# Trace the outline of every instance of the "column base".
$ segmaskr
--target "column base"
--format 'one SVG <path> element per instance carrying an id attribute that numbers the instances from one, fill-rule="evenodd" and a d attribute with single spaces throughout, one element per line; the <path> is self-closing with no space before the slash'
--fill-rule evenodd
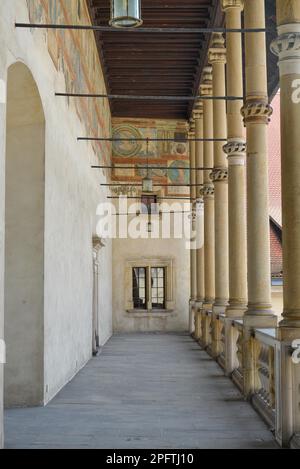
<path id="1" fill-rule="evenodd" d="M 202 326 L 201 322 L 202 316 L 202 309 L 203 301 L 199 300 L 198 299 L 195 303 L 195 314 L 194 312 L 195 318 L 195 326 L 194 339 L 198 342 L 201 337 L 202 333 Z"/>
<path id="2" fill-rule="evenodd" d="M 194 331 L 195 319 L 194 315 L 195 301 L 197 300 L 193 299 L 190 299 L 189 304 L 189 332 L 193 337 Z"/>
<path id="3" fill-rule="evenodd" d="M 235 304 L 231 304 L 231 302 L 227 307 L 225 312 L 226 316 L 226 317 L 236 319 L 242 319 L 247 310 L 247 306 L 246 303 Z"/>

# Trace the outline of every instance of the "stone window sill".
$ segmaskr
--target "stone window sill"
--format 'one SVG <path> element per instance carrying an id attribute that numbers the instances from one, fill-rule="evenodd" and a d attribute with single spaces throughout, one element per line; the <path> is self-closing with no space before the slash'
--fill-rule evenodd
<path id="1" fill-rule="evenodd" d="M 170 316 L 174 314 L 174 310 L 159 309 L 153 310 L 136 309 L 132 309 L 126 311 L 130 317 L 137 317 L 141 318 L 146 317 L 151 317 L 153 318 Z"/>

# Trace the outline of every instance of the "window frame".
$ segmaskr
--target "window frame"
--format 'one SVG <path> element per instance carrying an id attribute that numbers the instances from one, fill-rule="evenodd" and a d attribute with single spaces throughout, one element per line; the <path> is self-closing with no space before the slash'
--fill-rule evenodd
<path id="1" fill-rule="evenodd" d="M 175 310 L 174 292 L 176 291 L 175 284 L 175 273 L 174 264 L 175 262 L 173 258 L 143 258 L 128 260 L 126 261 L 125 272 L 125 287 L 124 291 L 125 295 L 125 310 L 130 313 L 134 313 L 139 312 L 148 314 L 162 312 L 171 312 Z M 134 307 L 133 288 L 133 268 L 146 268 L 146 281 L 147 285 L 146 292 L 147 302 L 146 309 Z M 151 268 L 164 268 L 164 308 L 152 308 L 152 288 L 151 284 L 152 280 L 151 273 Z"/>

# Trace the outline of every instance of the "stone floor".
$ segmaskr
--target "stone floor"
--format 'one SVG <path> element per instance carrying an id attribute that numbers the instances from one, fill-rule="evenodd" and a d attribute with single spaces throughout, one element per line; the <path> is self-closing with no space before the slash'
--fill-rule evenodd
<path id="1" fill-rule="evenodd" d="M 229 379 L 225 377 L 216 363 L 208 357 L 188 335 L 164 334 L 115 335 L 104 348 L 100 357 L 93 359 L 58 395 L 46 408 L 8 410 L 5 418 L 6 448 L 115 448 L 119 449 L 134 448 L 156 449 L 163 448 L 277 448 L 272 435 L 252 408 L 241 396 Z"/>

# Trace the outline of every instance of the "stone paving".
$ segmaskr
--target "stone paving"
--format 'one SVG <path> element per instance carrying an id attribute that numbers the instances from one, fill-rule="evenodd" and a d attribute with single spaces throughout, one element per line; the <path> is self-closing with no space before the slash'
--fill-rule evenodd
<path id="1" fill-rule="evenodd" d="M 5 448 L 112 448 L 116 449 L 203 448 L 277 448 L 273 435 L 249 404 L 245 402 L 239 392 L 214 361 L 186 334 L 117 334 L 107 343 L 99 357 L 93 359 L 56 397 L 46 408 L 22 409 L 5 411 Z"/>

